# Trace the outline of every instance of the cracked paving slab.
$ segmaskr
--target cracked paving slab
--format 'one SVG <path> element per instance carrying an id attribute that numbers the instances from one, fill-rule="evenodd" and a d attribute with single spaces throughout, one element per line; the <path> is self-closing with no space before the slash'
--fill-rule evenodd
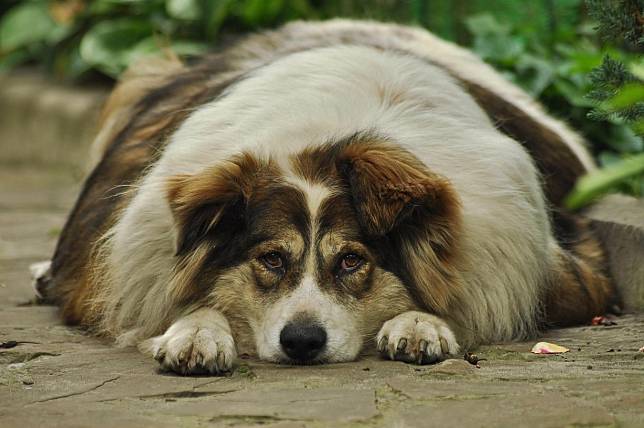
<path id="1" fill-rule="evenodd" d="M 644 353 L 636 352 L 644 343 L 644 314 L 633 314 L 620 317 L 616 326 L 584 326 L 547 332 L 542 339 L 569 347 L 571 352 L 560 355 L 534 355 L 529 352 L 535 341 L 481 347 L 477 353 L 483 360 L 480 370 L 462 360 L 449 360 L 437 365 L 420 367 L 381 360 L 373 354 L 353 363 L 306 367 L 279 366 L 252 360 L 241 360 L 233 374 L 225 377 L 182 377 L 159 372 L 153 360 L 132 349 L 117 349 L 78 330 L 61 325 L 53 307 L 24 304 L 32 298 L 27 265 L 48 257 L 53 249 L 55 239 L 78 188 L 78 180 L 61 171 L 20 169 L 0 170 L 0 341 L 36 342 L 0 350 L 0 427 L 54 426 L 141 427 L 223 426 L 228 427 L 328 427 L 523 426 L 557 427 L 564 426 L 599 426 L 644 427 Z"/>

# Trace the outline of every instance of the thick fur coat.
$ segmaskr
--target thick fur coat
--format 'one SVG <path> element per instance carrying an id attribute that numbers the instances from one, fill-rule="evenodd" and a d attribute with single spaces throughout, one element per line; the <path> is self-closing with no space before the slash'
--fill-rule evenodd
<path id="1" fill-rule="evenodd" d="M 415 27 L 337 20 L 319 23 L 295 22 L 275 31 L 253 35 L 188 67 L 175 62 L 152 63 L 130 70 L 108 103 L 96 145 L 97 162 L 65 227 L 52 263 L 50 282 L 41 282 L 40 293 L 61 305 L 63 318 L 152 353 L 163 366 L 183 373 L 226 371 L 241 351 L 270 361 L 315 363 L 352 360 L 373 346 L 390 358 L 423 363 L 435 361 L 478 344 L 530 337 L 546 326 L 580 323 L 605 310 L 616 294 L 604 272 L 602 250 L 583 221 L 560 213 L 556 208 L 579 176 L 594 166 L 579 136 L 548 115 L 523 92 L 467 51 Z"/>

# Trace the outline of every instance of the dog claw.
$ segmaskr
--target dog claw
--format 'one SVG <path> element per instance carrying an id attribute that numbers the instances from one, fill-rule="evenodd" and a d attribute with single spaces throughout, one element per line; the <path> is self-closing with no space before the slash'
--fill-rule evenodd
<path id="1" fill-rule="evenodd" d="M 443 336 L 439 337 L 440 346 L 443 354 L 447 355 L 448 353 L 449 355 L 449 347 L 447 341 Z"/>
<path id="2" fill-rule="evenodd" d="M 459 347 L 448 325 L 442 320 L 433 315 L 410 311 L 399 315 L 383 324 L 379 336 L 378 349 L 386 358 L 420 364 L 431 364 L 442 360 L 457 351 Z M 397 338 L 389 341 L 390 336 Z"/>
<path id="3" fill-rule="evenodd" d="M 164 361 L 165 357 L 165 353 L 160 350 L 155 353 L 154 358 L 157 362 L 161 363 Z"/>
<path id="4" fill-rule="evenodd" d="M 226 357 L 225 353 L 220 351 L 217 355 L 216 361 L 217 367 L 215 368 L 217 372 L 222 372 L 226 370 Z"/>
<path id="5" fill-rule="evenodd" d="M 388 341 L 388 337 L 387 336 L 383 336 L 380 340 L 377 347 L 378 351 L 382 353 L 386 351 Z"/>

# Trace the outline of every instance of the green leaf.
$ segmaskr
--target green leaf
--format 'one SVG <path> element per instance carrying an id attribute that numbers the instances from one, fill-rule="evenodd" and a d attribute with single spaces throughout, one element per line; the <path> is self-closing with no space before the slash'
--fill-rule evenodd
<path id="1" fill-rule="evenodd" d="M 568 80 L 560 79 L 556 79 L 553 84 L 557 91 L 567 99 L 569 103 L 574 106 L 587 108 L 592 107 L 596 105 L 596 103 L 590 99 L 586 97 L 586 91 L 575 84 Z"/>
<path id="2" fill-rule="evenodd" d="M 135 45 L 127 52 L 126 61 L 128 65 L 133 63 L 147 56 L 154 56 L 163 55 L 171 52 L 179 56 L 194 56 L 203 53 L 208 49 L 206 44 L 182 40 L 169 42 L 158 36 L 151 36 L 144 39 Z"/>
<path id="3" fill-rule="evenodd" d="M 284 0 L 246 0 L 242 9 L 242 13 L 241 15 L 246 24 L 255 27 L 265 25 L 274 22 L 284 6 Z"/>
<path id="4" fill-rule="evenodd" d="M 172 17 L 177 19 L 190 21 L 199 19 L 202 12 L 198 0 L 166 0 L 166 8 L 168 15 Z"/>
<path id="5" fill-rule="evenodd" d="M 58 27 L 49 14 L 46 3 L 42 2 L 25 2 L 8 11 L 4 16 L 0 22 L 0 52 L 7 52 L 37 42 L 46 41 L 58 32 Z"/>
<path id="6" fill-rule="evenodd" d="M 522 87 L 528 91 L 531 95 L 536 96 L 540 95 L 547 86 L 552 82 L 555 75 L 555 70 L 551 63 L 542 59 L 529 54 L 526 54 L 519 57 L 516 64 L 516 68 L 520 73 L 519 81 L 520 81 Z"/>
<path id="7" fill-rule="evenodd" d="M 162 54 L 162 50 L 167 47 L 167 43 L 162 42 L 160 38 L 153 35 L 148 37 L 147 37 L 135 44 L 130 48 L 123 52 L 123 59 L 126 66 L 131 64 L 144 57 L 149 56 L 157 56 Z"/>
<path id="8" fill-rule="evenodd" d="M 465 20 L 465 24 L 468 30 L 475 36 L 486 36 L 491 34 L 502 35 L 508 35 L 510 32 L 510 26 L 501 24 L 493 15 L 487 13 L 482 13 L 470 17 Z"/>
<path id="9" fill-rule="evenodd" d="M 0 57 L 0 72 L 8 71 L 20 64 L 27 61 L 33 57 L 32 53 L 25 49 L 18 49 Z"/>
<path id="10" fill-rule="evenodd" d="M 198 56 L 208 51 L 209 45 L 205 43 L 196 42 L 188 40 L 176 40 L 171 43 L 170 49 L 179 56 Z"/>
<path id="11" fill-rule="evenodd" d="M 639 136 L 644 136 L 644 119 L 639 119 L 641 120 L 637 120 L 630 125 L 634 133 L 638 135 Z"/>
<path id="12" fill-rule="evenodd" d="M 569 57 L 570 63 L 570 67 L 569 72 L 574 73 L 580 73 L 587 74 L 602 63 L 602 54 L 598 52 L 578 51 L 571 52 Z"/>
<path id="13" fill-rule="evenodd" d="M 607 167 L 613 165 L 622 161 L 622 157 L 615 153 L 614 152 L 604 151 L 599 154 L 598 158 L 599 164 L 603 167 Z"/>
<path id="14" fill-rule="evenodd" d="M 216 36 L 225 20 L 229 15 L 232 8 L 236 3 L 232 0 L 205 0 L 206 22 L 206 31 L 209 37 L 212 38 Z"/>
<path id="15" fill-rule="evenodd" d="M 640 82 L 633 82 L 623 86 L 613 98 L 606 102 L 608 108 L 614 110 L 618 110 L 630 107 L 639 102 L 644 102 L 644 85 Z"/>
<path id="16" fill-rule="evenodd" d="M 80 49 L 81 58 L 86 62 L 113 77 L 117 77 L 129 64 L 134 57 L 153 50 L 150 43 L 140 46 L 136 46 L 144 39 L 152 35 L 153 30 L 151 24 L 145 20 L 133 18 L 124 18 L 114 20 L 104 21 L 99 23 L 86 33 L 81 42 Z"/>
<path id="17" fill-rule="evenodd" d="M 599 196 L 609 191 L 619 184 L 639 175 L 644 174 L 644 153 L 628 158 L 620 162 L 593 172 L 579 179 L 576 184 L 571 194 L 566 198 L 565 203 L 568 208 L 575 210 L 584 206 Z"/>
<path id="18" fill-rule="evenodd" d="M 513 64 L 516 60 L 525 50 L 525 42 L 520 38 L 511 34 L 511 27 L 498 22 L 495 17 L 486 13 L 473 16 L 467 19 L 465 24 L 470 32 L 474 35 L 473 50 L 484 59 L 496 63 L 507 66 Z"/>
<path id="19" fill-rule="evenodd" d="M 635 76 L 640 79 L 644 81 L 644 60 L 640 60 L 639 62 L 634 62 L 629 65 L 629 71 Z"/>
<path id="20" fill-rule="evenodd" d="M 523 41 L 514 37 L 508 37 L 496 35 L 492 35 L 484 37 L 476 37 L 473 48 L 476 53 L 484 59 L 498 63 L 502 65 L 510 66 L 514 64 L 516 60 L 525 50 L 525 45 Z"/>
<path id="21" fill-rule="evenodd" d="M 614 119 L 610 121 L 616 124 L 611 128 L 610 137 L 607 142 L 610 147 L 619 153 L 638 153 L 644 151 L 644 143 L 641 137 L 635 134 L 631 128 L 618 120 Z"/>
<path id="22" fill-rule="evenodd" d="M 165 0 L 93 0 L 88 2 L 88 11 L 91 16 L 105 16 L 111 18 L 117 16 L 121 17 L 130 16 L 148 16 L 153 12 L 165 12 Z"/>

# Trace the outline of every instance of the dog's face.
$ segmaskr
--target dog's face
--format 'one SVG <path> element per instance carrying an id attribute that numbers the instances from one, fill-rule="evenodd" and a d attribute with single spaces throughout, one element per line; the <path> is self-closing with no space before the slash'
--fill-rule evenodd
<path id="1" fill-rule="evenodd" d="M 451 244 L 458 227 L 458 204 L 448 182 L 427 170 L 413 157 L 385 142 L 363 137 L 354 137 L 343 142 L 323 146 L 292 156 L 286 164 L 245 154 L 197 175 L 176 177 L 169 183 L 169 200 L 177 225 L 177 265 L 172 291 L 187 304 L 209 305 L 223 312 L 230 322 L 240 352 L 256 353 L 262 359 L 279 362 L 308 363 L 348 361 L 356 358 L 367 341 L 373 338 L 384 321 L 427 302 L 438 310 L 451 298 L 452 289 L 442 283 L 441 272 L 448 269 L 453 250 Z M 419 295 L 415 274 L 437 277 L 429 296 Z"/>

